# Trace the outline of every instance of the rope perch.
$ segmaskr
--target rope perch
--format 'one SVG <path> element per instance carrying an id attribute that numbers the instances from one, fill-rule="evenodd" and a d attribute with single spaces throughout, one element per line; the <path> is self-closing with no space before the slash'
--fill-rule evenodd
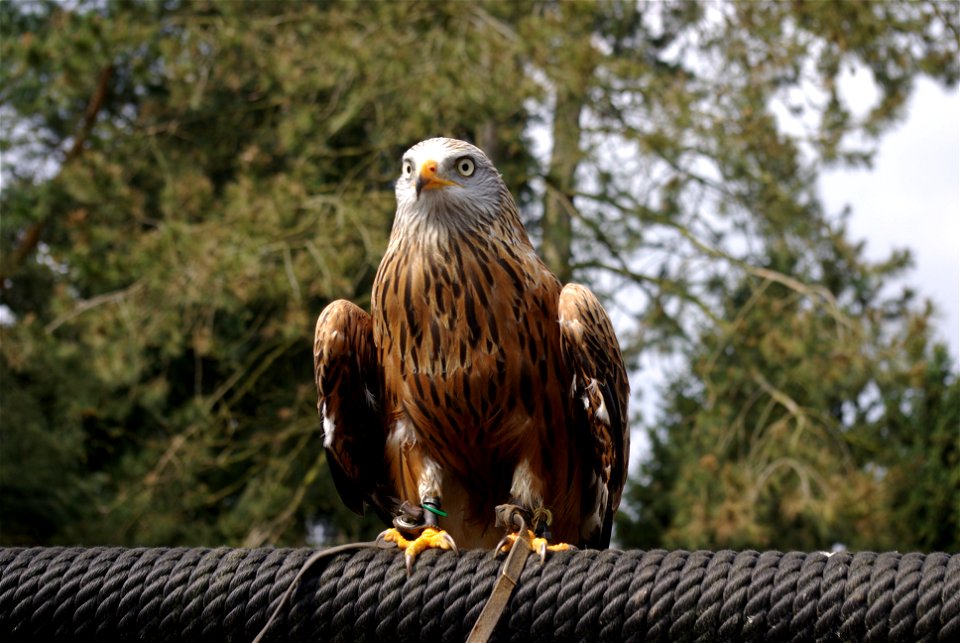
<path id="1" fill-rule="evenodd" d="M 960 641 L 960 554 L 720 552 L 590 550 L 552 553 L 543 566 L 531 555 L 491 640 L 500 641 L 668 641 L 693 640 L 808 641 Z M 253 641 L 313 549 L 9 548 L 0 550 L 0 641 L 18 641 Z M 362 549 L 328 556 L 309 569 L 265 636 L 268 641 L 386 640 L 397 641 L 463 641 L 482 610 L 503 562 L 486 551 L 450 552 L 429 551 L 419 556 L 409 579 L 397 550 Z"/>

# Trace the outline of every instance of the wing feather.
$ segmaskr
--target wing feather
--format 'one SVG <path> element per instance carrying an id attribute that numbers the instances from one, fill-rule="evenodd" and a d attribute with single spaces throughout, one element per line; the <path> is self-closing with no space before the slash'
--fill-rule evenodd
<path id="1" fill-rule="evenodd" d="M 393 502 L 384 483 L 386 469 L 383 459 L 385 447 L 384 423 L 381 411 L 382 389 L 377 367 L 371 316 L 354 304 L 345 300 L 338 300 L 329 304 L 319 316 L 316 324 L 314 344 L 314 370 L 318 396 L 318 409 L 323 425 L 325 450 L 334 483 L 345 505 L 362 516 L 364 502 L 368 503 L 389 523 Z"/>
<path id="2" fill-rule="evenodd" d="M 609 547 L 614 513 L 619 505 L 626 476 L 629 451 L 629 430 L 627 416 L 629 385 L 620 349 L 610 319 L 594 294 L 587 288 L 578 284 L 567 284 L 561 291 L 558 308 L 563 358 L 573 377 L 569 393 L 583 404 L 588 443 L 593 445 L 593 451 L 583 455 L 586 459 L 584 489 L 584 523 L 589 525 L 593 516 L 600 522 L 600 532 L 588 538 L 594 546 Z"/>

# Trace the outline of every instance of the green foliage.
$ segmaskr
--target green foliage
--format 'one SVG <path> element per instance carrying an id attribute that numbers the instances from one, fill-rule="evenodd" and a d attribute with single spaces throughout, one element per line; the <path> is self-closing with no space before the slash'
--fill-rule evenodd
<path id="1" fill-rule="evenodd" d="M 313 319 L 327 301 L 344 296 L 364 303 L 393 218 L 392 182 L 401 151 L 427 133 L 476 137 L 473 127 L 491 123 L 513 177 L 527 177 L 521 108 L 534 86 L 513 82 L 510 93 L 479 90 L 512 70 L 511 46 L 494 28 L 477 28 L 476 17 L 445 7 L 374 4 L 136 2 L 71 6 L 4 4 L 3 103 L 19 117 L 4 137 L 25 164 L 3 166 L 10 180 L 3 193 L 4 300 L 17 322 L 4 330 L 4 497 L 17 506 L 3 512 L 3 539 L 151 544 L 299 542 L 310 522 L 334 524 L 333 537 L 357 536 L 327 478 L 315 408 L 310 349 Z M 11 261 L 33 225 L 43 241 L 20 266 Z M 31 450 L 44 476 L 25 475 L 36 463 L 13 455 Z M 102 104 L 92 106 L 105 70 L 108 90 Z M 31 507 L 47 519 L 23 513 Z"/>
<path id="2" fill-rule="evenodd" d="M 883 290 L 909 266 L 909 254 L 898 252 L 882 263 L 865 261 L 861 245 L 850 243 L 842 221 L 822 211 L 816 192 L 816 175 L 826 163 L 869 163 L 872 151 L 854 143 L 875 137 L 900 117 L 914 77 L 923 72 L 952 85 L 958 77 L 957 39 L 932 35 L 957 34 L 957 13 L 935 3 L 740 3 L 717 10 L 725 20 L 708 33 L 696 64 L 717 74 L 678 65 L 666 71 L 681 91 L 650 97 L 678 114 L 666 127 L 647 128 L 634 111 L 611 112 L 625 137 L 635 137 L 639 150 L 668 164 L 664 190 L 617 198 L 627 211 L 646 212 L 647 226 L 606 239 L 649 236 L 656 226 L 675 226 L 679 233 L 666 237 L 660 276 L 647 291 L 653 303 L 637 351 L 679 338 L 687 364 L 666 390 L 661 414 L 648 429 L 653 452 L 630 491 L 631 509 L 620 523 L 621 542 L 637 546 L 827 548 L 836 543 L 859 548 L 955 548 L 960 540 L 957 471 L 956 369 L 929 337 L 930 308 L 917 309 L 909 291 L 892 298 Z M 859 121 L 843 103 L 838 86 L 840 70 L 854 63 L 868 69 L 880 90 L 874 107 Z M 908 474 L 926 491 L 925 501 L 904 499 Z M 784 125 L 784 109 L 807 124 L 800 135 Z M 684 294 L 672 301 L 665 296 L 664 281 Z M 689 13 L 677 34 L 702 17 Z M 607 267 L 608 259 L 590 260 L 590 267 Z M 696 264 L 705 252 L 712 260 L 706 267 Z M 623 226 L 636 226 L 634 217 L 623 217 Z M 924 413 L 924 405 L 937 409 L 935 418 Z"/>
<path id="3" fill-rule="evenodd" d="M 749 278 L 743 285 L 737 306 L 723 330 L 708 330 L 688 356 L 689 370 L 670 384 L 659 428 L 652 430 L 653 456 L 641 469 L 643 484 L 631 486 L 630 497 L 642 513 L 621 522 L 623 541 L 644 547 L 822 549 L 840 543 L 854 549 L 953 550 L 960 546 L 960 446 L 957 435 L 960 382 L 943 346 L 931 345 L 925 313 L 902 312 L 907 324 L 893 335 L 882 330 L 883 323 L 813 302 L 816 292 L 804 293 L 767 281 Z"/>
<path id="4" fill-rule="evenodd" d="M 0 432 L 0 541 L 10 543 L 293 544 L 315 536 L 329 541 L 367 537 L 376 526 L 348 515 L 335 493 L 323 459 L 310 364 L 313 320 L 327 302 L 343 296 L 364 305 L 391 223 L 398 158 L 406 146 L 434 134 L 469 138 L 492 153 L 557 273 L 593 283 L 628 324 L 620 335 L 630 361 L 647 351 L 681 351 L 689 366 L 666 393 L 652 448 L 620 532 L 622 544 L 794 546 L 957 547 L 957 368 L 929 339 L 930 310 L 882 293 L 910 262 L 905 253 L 871 265 L 835 217 L 822 211 L 816 192 L 816 176 L 825 163 L 869 164 L 872 142 L 899 118 L 918 74 L 954 84 L 959 76 L 956 7 L 937 3 L 457 2 L 0 2 L 0 150 L 4 154 L 0 228 L 2 302 L 11 321 L 0 327 L 3 393 Z M 881 91 L 866 117 L 853 115 L 837 89 L 840 73 L 854 65 L 869 71 Z M 551 131 L 551 158 L 536 163 L 530 132 Z"/>

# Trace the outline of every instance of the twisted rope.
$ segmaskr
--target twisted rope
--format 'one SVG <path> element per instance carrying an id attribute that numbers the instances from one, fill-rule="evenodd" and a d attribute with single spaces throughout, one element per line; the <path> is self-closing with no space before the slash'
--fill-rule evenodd
<path id="1" fill-rule="evenodd" d="M 551 553 L 543 567 L 534 555 L 528 559 L 491 640 L 560 641 L 955 641 L 960 640 L 960 554 L 718 552 L 592 550 Z M 252 641 L 262 629 L 313 550 L 299 549 L 236 549 L 0 548 L 0 641 L 22 641 Z M 489 596 L 503 563 L 484 551 L 452 552 L 427 551 L 418 558 L 408 579 L 401 554 L 394 550 L 364 549 L 321 557 L 305 571 L 264 637 L 268 641 L 436 640 L 464 641 Z"/>

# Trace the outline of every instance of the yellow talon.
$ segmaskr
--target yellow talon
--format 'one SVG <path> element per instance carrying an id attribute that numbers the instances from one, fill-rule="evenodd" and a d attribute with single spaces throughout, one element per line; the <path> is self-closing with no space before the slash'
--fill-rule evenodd
<path id="1" fill-rule="evenodd" d="M 429 549 L 444 549 L 458 551 L 455 541 L 446 531 L 428 527 L 421 532 L 415 540 L 408 540 L 395 528 L 388 529 L 380 534 L 379 539 L 388 542 L 394 542 L 400 550 L 404 550 L 405 554 L 406 567 L 408 575 L 411 573 L 413 562 L 417 555 Z"/>
<path id="2" fill-rule="evenodd" d="M 575 549 L 573 546 L 566 543 L 559 543 L 550 545 L 546 538 L 536 537 L 532 530 L 527 530 L 527 537 L 522 539 L 518 533 L 508 533 L 500 542 L 497 546 L 495 551 L 501 553 L 505 553 L 509 552 L 519 539 L 529 544 L 531 550 L 537 552 L 540 558 L 542 564 L 545 560 L 547 552 L 565 551 Z"/>
<path id="3" fill-rule="evenodd" d="M 536 551 L 541 551 L 541 549 L 552 552 L 573 550 L 575 548 L 567 543 L 557 543 L 552 545 L 548 543 L 547 539 L 537 537 L 532 540 L 531 547 Z"/>

